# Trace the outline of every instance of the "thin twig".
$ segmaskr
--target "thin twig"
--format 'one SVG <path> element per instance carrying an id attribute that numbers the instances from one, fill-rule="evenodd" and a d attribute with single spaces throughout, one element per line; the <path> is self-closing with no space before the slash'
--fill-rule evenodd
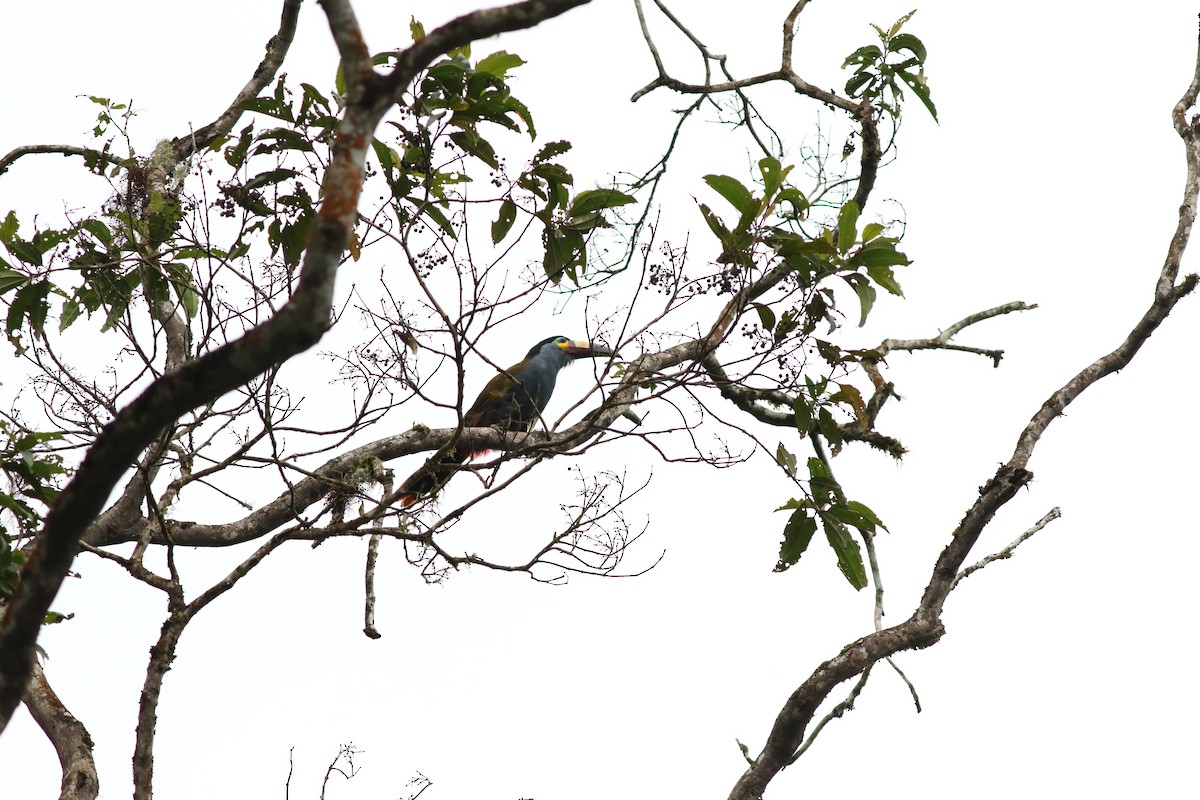
<path id="1" fill-rule="evenodd" d="M 1055 506 L 1042 518 L 1001 551 L 987 556 L 978 562 L 961 570 L 955 578 L 951 586 L 951 591 L 962 580 L 993 562 L 1010 558 L 1018 546 L 1026 541 L 1051 522 L 1062 516 L 1060 508 Z"/>

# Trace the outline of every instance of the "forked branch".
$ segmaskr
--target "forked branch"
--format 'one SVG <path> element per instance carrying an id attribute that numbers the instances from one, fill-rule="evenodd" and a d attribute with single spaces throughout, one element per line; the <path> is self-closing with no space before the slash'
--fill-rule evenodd
<path id="1" fill-rule="evenodd" d="M 936 643 L 944 633 L 941 615 L 944 603 L 963 572 L 963 565 L 993 515 L 1033 478 L 1026 468 L 1038 443 L 1049 425 L 1077 397 L 1104 377 L 1126 366 L 1182 298 L 1194 289 L 1198 280 L 1194 274 L 1179 279 L 1179 264 L 1188 243 L 1196 214 L 1197 194 L 1200 190 L 1200 120 L 1195 114 L 1188 120 L 1200 93 L 1200 56 L 1198 52 L 1195 75 L 1174 113 L 1175 126 L 1186 148 L 1187 177 L 1176 230 L 1171 239 L 1150 306 L 1117 349 L 1095 360 L 1049 397 L 1020 434 L 1013 455 L 984 486 L 935 562 L 928 586 L 911 616 L 900 624 L 862 637 L 816 668 L 785 702 L 760 754 L 733 787 L 731 800 L 758 800 L 771 780 L 788 764 L 802 744 L 816 711 L 837 685 L 862 674 L 880 660 L 902 650 L 927 647 Z"/>

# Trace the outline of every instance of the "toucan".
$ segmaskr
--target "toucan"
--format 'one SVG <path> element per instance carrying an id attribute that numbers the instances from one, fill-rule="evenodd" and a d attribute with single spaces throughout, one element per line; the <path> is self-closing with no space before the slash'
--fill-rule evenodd
<path id="1" fill-rule="evenodd" d="M 572 340 L 563 336 L 555 336 L 543 340 L 533 347 L 522 361 L 492 378 L 463 417 L 463 427 L 495 427 L 512 432 L 529 431 L 545 409 L 553 393 L 558 372 L 567 365 L 580 358 L 608 357 L 615 354 L 609 348 L 583 340 Z M 436 493 L 453 475 L 464 462 L 488 450 L 460 447 L 430 459 L 401 485 L 398 495 L 398 502 L 402 509 L 412 505 L 423 497 Z"/>

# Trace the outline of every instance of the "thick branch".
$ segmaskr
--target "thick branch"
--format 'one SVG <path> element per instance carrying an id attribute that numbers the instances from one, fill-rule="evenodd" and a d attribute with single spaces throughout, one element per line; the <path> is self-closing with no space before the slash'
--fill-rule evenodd
<path id="1" fill-rule="evenodd" d="M 375 127 L 392 101 L 398 98 L 416 73 L 444 51 L 474 39 L 532 26 L 588 0 L 530 0 L 522 3 L 465 15 L 439 28 L 401 55 L 401 64 L 382 84 L 386 97 L 380 100 L 373 71 L 360 75 L 347 72 L 351 98 L 339 127 L 322 187 L 323 200 L 309 240 L 295 293 L 276 315 L 241 337 L 156 380 L 104 428 L 49 512 L 37 547 L 25 566 L 0 625 L 0 728 L 2 732 L 26 688 L 39 627 L 71 564 L 87 527 L 97 517 L 118 479 L 162 430 L 183 414 L 234 389 L 315 344 L 329 328 L 335 273 L 356 218 L 367 150 Z M 343 53 L 348 22 L 340 0 L 326 0 L 324 5 L 331 29 Z M 289 28 L 290 3 L 281 20 L 281 44 Z M 367 85 L 355 86 L 360 77 Z"/>
<path id="2" fill-rule="evenodd" d="M 59 800 L 94 800 L 98 795 L 98 779 L 93 754 L 93 743 L 85 727 L 68 710 L 50 686 L 40 665 L 35 662 L 24 701 L 34 720 L 46 735 L 54 747 L 62 768 L 62 777 Z"/>
<path id="3" fill-rule="evenodd" d="M 354 220 L 370 130 L 362 131 L 362 117 L 349 107 L 333 149 L 333 159 L 324 182 L 324 197 L 295 293 L 279 313 L 240 338 L 156 380 L 106 425 L 47 515 L 45 526 L 0 624 L 0 731 L 5 727 L 26 686 L 40 624 L 74 558 L 86 527 L 97 517 L 117 480 L 164 428 L 188 411 L 219 397 L 317 343 L 329 327 L 335 272 Z"/>

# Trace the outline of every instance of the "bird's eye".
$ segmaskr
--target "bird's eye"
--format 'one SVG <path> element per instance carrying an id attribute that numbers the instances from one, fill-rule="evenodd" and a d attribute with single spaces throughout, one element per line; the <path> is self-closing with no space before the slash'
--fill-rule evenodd
<path id="1" fill-rule="evenodd" d="M 556 343 L 560 344 L 564 344 L 568 342 L 569 340 L 565 337 L 559 337 L 556 339 Z"/>

